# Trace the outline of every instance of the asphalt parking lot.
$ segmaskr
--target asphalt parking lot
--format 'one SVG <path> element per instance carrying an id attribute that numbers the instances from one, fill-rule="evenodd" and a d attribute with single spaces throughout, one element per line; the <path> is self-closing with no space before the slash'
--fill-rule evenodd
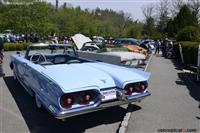
<path id="1" fill-rule="evenodd" d="M 135 103 L 130 105 L 131 109 L 131 115 L 126 132 L 130 133 L 135 132 L 148 132 L 170 131 L 170 129 L 183 129 L 183 131 L 190 131 L 194 129 L 196 132 L 200 132 L 200 109 L 199 105 L 200 97 L 200 92 L 198 84 L 188 81 L 187 77 L 180 69 L 177 63 L 172 60 L 165 59 L 162 57 L 153 56 L 152 60 L 150 63 L 147 71 L 151 71 L 151 77 L 149 83 L 149 87 L 152 95 L 140 103 Z M 13 79 L 12 72 L 8 66 L 10 61 L 9 56 L 12 52 L 6 52 L 4 60 L 4 70 L 6 74 L 5 78 L 0 78 L 0 133 L 25 133 L 29 132 L 34 133 L 52 133 L 57 132 L 61 133 L 72 132 L 95 132 L 114 133 L 118 131 L 121 123 L 127 113 L 126 106 L 116 107 L 70 118 L 63 122 L 54 118 L 45 110 L 38 110 L 35 105 L 34 101 L 27 93 L 21 85 Z M 145 69 L 142 67 L 138 69 Z"/>
<path id="2" fill-rule="evenodd" d="M 154 55 L 148 67 L 147 71 L 151 71 L 151 77 L 149 81 L 149 88 L 152 94 L 152 95 L 137 105 L 141 108 L 132 113 L 129 122 L 126 132 L 129 133 L 140 133 L 165 132 L 163 133 L 171 132 L 175 133 L 176 132 L 186 133 L 187 132 L 196 133 L 196 132 L 200 133 L 200 83 L 195 83 L 195 75 L 188 75 L 188 73 L 184 73 L 181 68 L 181 64 L 175 60 L 166 59 L 163 57 Z"/>

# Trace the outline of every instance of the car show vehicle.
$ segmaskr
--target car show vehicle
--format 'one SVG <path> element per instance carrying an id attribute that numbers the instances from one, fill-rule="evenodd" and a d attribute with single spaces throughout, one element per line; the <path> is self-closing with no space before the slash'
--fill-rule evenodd
<path id="1" fill-rule="evenodd" d="M 98 54 L 104 55 L 108 55 L 112 56 L 119 57 L 121 65 L 126 66 L 138 67 L 142 65 L 143 65 L 147 64 L 145 63 L 147 59 L 148 55 L 145 49 L 142 48 L 138 46 L 134 45 L 125 45 L 122 47 L 115 47 L 105 48 L 98 51 Z M 103 56 L 102 58 L 104 59 Z"/>
<path id="2" fill-rule="evenodd" d="M 36 105 L 39 108 L 43 107 L 57 119 L 62 119 L 103 109 L 111 107 L 138 101 L 150 95 L 148 88 L 148 80 L 151 74 L 134 68 L 129 68 L 96 61 L 92 61 L 79 57 L 74 47 L 68 44 L 49 44 L 39 43 L 37 44 L 30 44 L 25 54 L 17 53 L 11 56 L 11 61 L 10 66 L 13 71 L 13 77 L 18 80 L 29 94 L 34 97 Z"/>
<path id="3" fill-rule="evenodd" d="M 122 46 L 124 47 L 128 49 L 128 50 L 132 52 L 144 54 L 146 59 L 148 55 L 147 50 L 139 46 L 135 45 L 124 45 L 126 46 Z"/>
<path id="4" fill-rule="evenodd" d="M 96 42 L 92 41 L 90 38 L 85 36 L 81 34 L 74 34 L 76 35 L 72 36 L 72 39 L 77 49 L 81 51 L 95 51 L 99 49 L 99 47 L 98 47 Z"/>
<path id="5" fill-rule="evenodd" d="M 153 40 L 144 40 L 138 45 L 141 47 L 147 50 L 149 52 L 147 53 L 152 53 L 152 50 L 154 50 L 155 46 L 154 47 L 155 43 Z"/>
<path id="6" fill-rule="evenodd" d="M 115 39 L 115 41 L 113 43 L 114 46 L 118 46 L 131 45 L 138 45 L 139 47 L 139 41 L 133 38 L 119 38 Z"/>

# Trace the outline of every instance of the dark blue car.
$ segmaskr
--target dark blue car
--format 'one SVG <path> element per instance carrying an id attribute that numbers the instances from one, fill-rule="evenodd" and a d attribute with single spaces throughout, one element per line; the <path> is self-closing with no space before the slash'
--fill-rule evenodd
<path id="1" fill-rule="evenodd" d="M 113 44 L 114 46 L 118 46 L 129 45 L 139 45 L 139 44 L 138 40 L 131 38 L 118 38 L 117 40 L 116 38 Z"/>

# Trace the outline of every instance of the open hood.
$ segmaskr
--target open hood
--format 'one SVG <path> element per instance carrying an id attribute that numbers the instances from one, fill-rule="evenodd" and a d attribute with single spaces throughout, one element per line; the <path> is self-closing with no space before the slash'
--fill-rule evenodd
<path id="1" fill-rule="evenodd" d="M 88 37 L 85 36 L 81 34 L 74 34 L 76 35 L 72 36 L 72 38 L 75 44 L 79 50 L 81 49 L 86 42 L 92 42 L 92 40 Z"/>

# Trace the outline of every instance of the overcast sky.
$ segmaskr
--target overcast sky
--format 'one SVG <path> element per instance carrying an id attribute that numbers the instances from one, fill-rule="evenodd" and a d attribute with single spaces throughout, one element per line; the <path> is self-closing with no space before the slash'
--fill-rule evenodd
<path id="1" fill-rule="evenodd" d="M 144 18 L 142 11 L 142 7 L 145 5 L 150 4 L 155 4 L 159 2 L 159 0 L 59 0 L 59 5 L 61 5 L 65 2 L 72 4 L 74 7 L 79 6 L 83 9 L 87 8 L 92 9 L 96 9 L 94 8 L 98 7 L 102 9 L 107 9 L 105 8 L 116 10 L 114 11 L 118 11 L 123 10 L 123 11 L 131 14 L 131 17 L 135 20 L 139 19 L 138 20 L 142 21 Z M 48 1 L 55 5 L 55 1 L 57 0 L 46 0 Z"/>

